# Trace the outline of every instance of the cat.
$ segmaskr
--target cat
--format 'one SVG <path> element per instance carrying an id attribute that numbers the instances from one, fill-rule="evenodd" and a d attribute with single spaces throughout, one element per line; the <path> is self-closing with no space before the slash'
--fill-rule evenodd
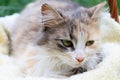
<path id="1" fill-rule="evenodd" d="M 90 70 L 95 68 L 96 65 L 101 61 L 102 57 L 101 49 L 100 24 L 99 19 L 100 21 L 100 15 L 105 4 L 105 2 L 99 4 L 95 6 L 90 8 L 86 8 L 82 7 L 75 3 L 69 0 L 49 0 L 41 1 L 43 0 L 39 0 L 30 4 L 23 10 L 18 18 L 17 18 L 13 27 L 14 28 L 11 32 L 11 41 L 12 51 L 11 56 L 13 56 L 21 60 L 25 60 L 25 65 L 23 65 L 23 69 L 26 74 L 33 76 L 38 76 L 59 77 L 67 77 L 72 75 L 76 73 L 77 72 L 81 72 Z"/>

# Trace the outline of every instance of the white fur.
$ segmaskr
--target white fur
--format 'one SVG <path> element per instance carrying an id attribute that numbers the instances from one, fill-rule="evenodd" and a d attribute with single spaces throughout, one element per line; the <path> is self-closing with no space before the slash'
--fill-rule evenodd
<path id="1" fill-rule="evenodd" d="M 33 76 L 42 76 L 57 77 L 61 77 L 57 75 L 59 75 L 65 73 L 66 75 L 68 71 L 71 70 L 72 67 L 68 66 L 70 65 L 65 65 L 65 63 L 64 63 L 59 59 L 59 55 L 58 55 L 55 53 L 58 53 L 57 52 L 51 51 L 47 51 L 46 48 L 37 46 L 29 46 L 27 50 L 25 50 L 29 52 L 25 52 L 28 53 L 30 52 L 28 51 L 34 51 L 36 52 L 37 50 L 37 53 L 33 54 L 33 56 L 27 57 L 30 55 L 28 54 L 22 56 L 24 61 L 26 61 L 25 65 L 26 63 L 27 65 L 27 61 L 35 61 L 35 62 L 34 66 L 29 68 L 26 66 L 25 66 L 27 70 L 27 71 L 26 73 Z M 55 54 L 57 55 L 52 55 L 53 53 L 54 54 Z M 61 54 L 59 53 L 59 51 L 58 54 Z"/>

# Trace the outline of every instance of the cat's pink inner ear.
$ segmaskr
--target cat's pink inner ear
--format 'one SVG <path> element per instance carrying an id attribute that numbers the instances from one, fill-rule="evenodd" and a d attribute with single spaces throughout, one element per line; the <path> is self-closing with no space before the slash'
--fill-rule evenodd
<path id="1" fill-rule="evenodd" d="M 47 4 L 43 4 L 41 10 L 42 11 L 44 11 L 48 9 Z"/>
<path id="2" fill-rule="evenodd" d="M 51 10 L 52 12 L 52 7 L 45 3 L 45 4 L 42 5 L 41 10 L 42 15 L 44 15 L 45 11 L 50 11 Z"/>
<path id="3" fill-rule="evenodd" d="M 46 4 L 43 4 L 41 8 L 42 20 L 45 26 L 47 27 L 51 27 L 55 25 L 59 24 L 65 20 L 63 18 L 57 10 L 53 8 L 49 5 L 45 3 Z"/>
<path id="4" fill-rule="evenodd" d="M 96 18 L 100 17 L 100 13 L 102 12 L 104 7 L 106 4 L 106 2 L 103 2 L 99 4 L 89 9 L 89 10 L 92 14 L 91 18 Z"/>

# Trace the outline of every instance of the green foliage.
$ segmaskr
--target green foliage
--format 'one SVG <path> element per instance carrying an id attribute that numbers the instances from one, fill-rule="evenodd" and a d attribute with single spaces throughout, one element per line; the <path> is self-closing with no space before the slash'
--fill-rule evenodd
<path id="1" fill-rule="evenodd" d="M 74 1 L 80 4 L 80 5 L 88 7 L 93 6 L 101 2 L 106 1 L 107 2 L 109 0 L 72 0 Z M 120 14 L 120 0 L 116 0 L 118 1 L 118 6 L 119 16 Z"/>
<path id="2" fill-rule="evenodd" d="M 118 4 L 119 16 L 120 14 L 120 0 L 118 0 Z"/>
<path id="3" fill-rule="evenodd" d="M 72 0 L 78 3 L 83 6 L 90 7 L 99 3 L 103 1 L 106 1 L 104 0 Z"/>
<path id="4" fill-rule="evenodd" d="M 12 14 L 16 12 L 18 12 L 22 10 L 26 4 L 34 0 L 0 0 L 0 16 L 3 16 Z"/>
<path id="5" fill-rule="evenodd" d="M 16 12 L 20 12 L 25 6 L 26 5 L 30 2 L 35 0 L 0 0 L 0 16 L 3 16 L 10 15 Z M 73 0 L 73 1 L 78 3 L 83 6 L 89 7 L 97 4 L 103 1 L 106 1 L 104 0 Z M 120 15 L 120 0 L 118 0 L 119 12 Z"/>

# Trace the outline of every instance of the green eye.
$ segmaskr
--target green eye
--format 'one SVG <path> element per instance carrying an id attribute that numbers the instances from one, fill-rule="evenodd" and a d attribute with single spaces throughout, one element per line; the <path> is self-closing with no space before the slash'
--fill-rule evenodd
<path id="1" fill-rule="evenodd" d="M 73 47 L 72 41 L 68 40 L 61 40 L 62 44 L 66 47 Z"/>
<path id="2" fill-rule="evenodd" d="M 95 41 L 91 40 L 86 42 L 86 46 L 91 46 L 91 45 L 95 43 L 93 42 Z"/>

